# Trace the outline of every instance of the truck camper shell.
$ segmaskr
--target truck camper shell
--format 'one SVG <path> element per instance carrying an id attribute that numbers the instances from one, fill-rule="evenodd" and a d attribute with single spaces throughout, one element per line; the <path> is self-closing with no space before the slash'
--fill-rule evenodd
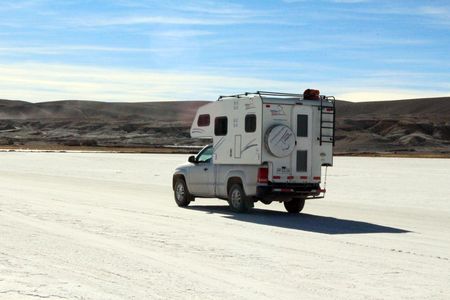
<path id="1" fill-rule="evenodd" d="M 307 97 L 302 94 L 296 94 L 258 91 L 253 93 L 248 93 L 226 96 L 220 96 L 217 101 L 209 103 L 199 108 L 191 126 L 190 133 L 192 138 L 213 138 L 213 163 L 219 165 L 268 165 L 268 181 L 274 183 L 321 183 L 321 166 L 333 166 L 333 148 L 335 140 L 335 98 L 321 95 L 316 97 Z"/>

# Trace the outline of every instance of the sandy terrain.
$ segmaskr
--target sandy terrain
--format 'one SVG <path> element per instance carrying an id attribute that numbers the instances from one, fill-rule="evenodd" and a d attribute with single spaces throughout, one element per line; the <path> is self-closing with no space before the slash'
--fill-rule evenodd
<path id="1" fill-rule="evenodd" d="M 287 215 L 280 203 L 267 206 L 258 203 L 252 214 L 232 214 L 224 202 L 216 199 L 199 199 L 186 209 L 178 208 L 173 201 L 170 184 L 172 168 L 187 159 L 187 155 L 161 155 L 45 153 L 0 153 L 0 299 L 187 299 L 436 299 L 450 299 L 450 187 L 450 160 L 436 159 L 355 158 L 337 157 L 335 167 L 329 169 L 327 199 L 307 202 L 303 213 L 297 216 Z"/>

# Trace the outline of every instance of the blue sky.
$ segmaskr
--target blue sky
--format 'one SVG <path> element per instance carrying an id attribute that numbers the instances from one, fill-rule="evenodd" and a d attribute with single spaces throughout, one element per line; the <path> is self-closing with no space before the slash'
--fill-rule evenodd
<path id="1" fill-rule="evenodd" d="M 0 98 L 29 100 L 34 102 L 63 99 L 77 99 L 111 101 L 202 100 L 214 100 L 219 95 L 260 90 L 300 92 L 307 88 L 319 88 L 322 93 L 353 101 L 364 101 L 450 95 L 450 1 L 378 0 L 332 0 L 204 1 L 70 0 L 62 1 L 40 0 L 2 1 L 0 8 Z"/>

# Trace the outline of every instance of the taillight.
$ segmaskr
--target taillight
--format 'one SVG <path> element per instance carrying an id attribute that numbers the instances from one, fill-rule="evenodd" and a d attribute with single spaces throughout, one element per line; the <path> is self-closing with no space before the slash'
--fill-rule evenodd
<path id="1" fill-rule="evenodd" d="M 260 183 L 268 183 L 268 168 L 266 167 L 262 167 L 258 168 L 257 178 L 257 182 Z"/>

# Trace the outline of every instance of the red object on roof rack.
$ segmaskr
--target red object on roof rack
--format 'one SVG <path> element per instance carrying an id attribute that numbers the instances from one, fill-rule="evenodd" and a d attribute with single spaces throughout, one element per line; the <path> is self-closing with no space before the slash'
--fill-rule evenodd
<path id="1" fill-rule="evenodd" d="M 320 92 L 319 90 L 311 89 L 306 89 L 303 94 L 303 99 L 306 100 L 320 100 Z"/>

